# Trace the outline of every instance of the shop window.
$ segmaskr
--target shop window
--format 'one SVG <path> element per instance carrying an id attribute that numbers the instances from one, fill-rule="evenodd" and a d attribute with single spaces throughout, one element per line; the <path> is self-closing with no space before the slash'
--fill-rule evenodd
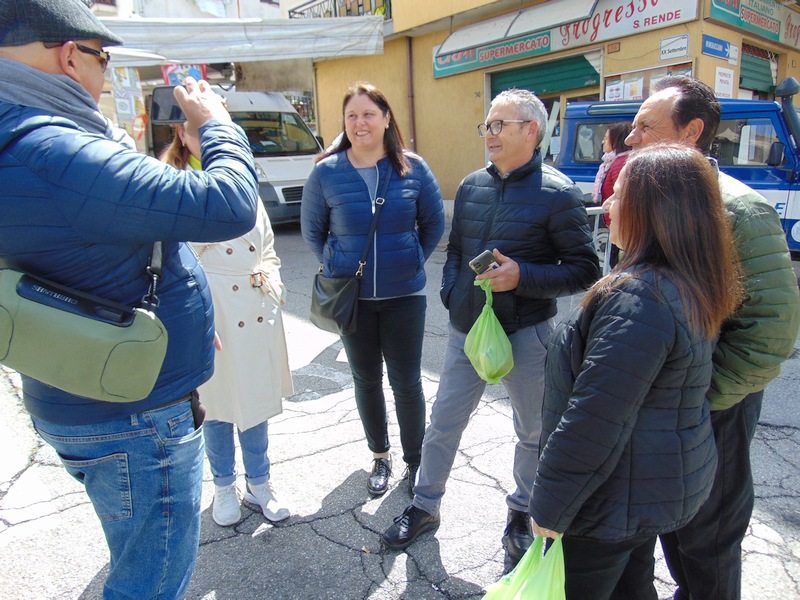
<path id="1" fill-rule="evenodd" d="M 630 72 L 622 74 L 611 75 L 605 78 L 604 97 L 605 101 L 644 100 L 650 93 L 651 87 L 657 80 L 666 76 L 686 75 L 692 76 L 692 63 L 680 63 L 672 65 Z"/>

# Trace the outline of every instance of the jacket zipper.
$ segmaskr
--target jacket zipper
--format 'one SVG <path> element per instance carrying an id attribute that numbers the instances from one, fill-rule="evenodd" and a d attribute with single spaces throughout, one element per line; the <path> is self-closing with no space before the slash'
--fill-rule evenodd
<path id="1" fill-rule="evenodd" d="M 373 243 L 373 298 L 377 298 L 377 272 L 378 252 L 377 247 L 378 233 L 377 227 L 372 241 Z M 375 168 L 376 170 L 376 182 L 375 189 L 371 202 L 373 219 L 376 209 L 375 201 L 377 197 L 377 193 L 380 188 L 380 171 L 376 162 Z"/>

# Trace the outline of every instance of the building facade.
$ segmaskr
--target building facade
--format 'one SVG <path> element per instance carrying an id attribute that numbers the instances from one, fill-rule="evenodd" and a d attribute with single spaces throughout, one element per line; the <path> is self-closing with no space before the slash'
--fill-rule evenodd
<path id="1" fill-rule="evenodd" d="M 387 93 L 408 146 L 420 153 L 434 170 L 446 198 L 452 198 L 462 177 L 487 163 L 484 145 L 475 128 L 484 118 L 492 97 L 510 87 L 530 89 L 542 98 L 550 114 L 549 130 L 542 146 L 548 161 L 559 153 L 560 118 L 568 101 L 646 98 L 653 80 L 668 74 L 690 74 L 709 84 L 720 97 L 772 99 L 775 85 L 786 76 L 800 77 L 800 3 L 768 0 L 551 0 L 547 1 L 475 0 L 394 0 L 389 7 L 390 20 L 385 27 L 384 51 L 381 55 L 314 61 L 314 76 L 318 129 L 325 139 L 333 139 L 341 129 L 341 99 L 350 82 L 368 80 Z M 329 13 L 319 5 L 363 3 L 368 10 L 375 0 L 316 0 L 281 4 L 291 17 L 323 18 Z"/>

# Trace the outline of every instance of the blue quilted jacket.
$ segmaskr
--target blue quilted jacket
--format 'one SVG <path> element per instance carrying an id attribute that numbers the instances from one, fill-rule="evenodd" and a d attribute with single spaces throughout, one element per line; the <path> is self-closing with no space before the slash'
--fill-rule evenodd
<path id="1" fill-rule="evenodd" d="M 417 156 L 408 154 L 412 169 L 406 177 L 401 177 L 391 168 L 390 180 L 375 239 L 364 270 L 361 289 L 361 298 L 384 298 L 411 294 L 424 288 L 426 282 L 424 263 L 434 250 L 444 232 L 444 214 L 441 193 L 437 182 L 424 160 Z M 355 275 L 372 218 L 372 203 L 366 183 L 349 161 L 344 151 L 323 159 L 315 166 L 304 188 L 302 201 L 301 226 L 304 239 L 322 265 L 325 276 L 344 277 Z M 381 176 L 385 172 L 389 159 L 385 157 L 375 166 Z"/>
<path id="2" fill-rule="evenodd" d="M 200 129 L 205 171 L 180 171 L 101 136 L 83 131 L 73 122 L 36 109 L 0 102 L 0 259 L 16 269 L 31 272 L 73 288 L 128 305 L 138 305 L 149 287 L 145 271 L 153 241 L 164 241 L 163 279 L 157 291 L 161 302 L 157 313 L 169 332 L 169 345 L 162 370 L 150 397 L 134 403 L 106 403 L 77 397 L 23 376 L 24 403 L 31 414 L 45 420 L 65 424 L 85 424 L 112 419 L 163 405 L 188 394 L 209 378 L 213 370 L 213 304 L 204 273 L 184 240 L 219 241 L 236 237 L 252 229 L 256 217 L 257 180 L 247 140 L 239 129 L 212 120 Z"/>

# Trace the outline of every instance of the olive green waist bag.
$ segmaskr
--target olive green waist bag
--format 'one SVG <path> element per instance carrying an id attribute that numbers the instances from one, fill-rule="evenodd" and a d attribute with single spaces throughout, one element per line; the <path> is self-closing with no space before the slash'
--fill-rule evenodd
<path id="1" fill-rule="evenodd" d="M 159 305 L 155 291 L 161 272 L 161 248 L 158 242 L 148 267 L 148 274 L 151 278 L 150 289 L 142 301 L 142 307 L 130 307 L 75 290 L 33 275 L 6 268 L 0 270 L 0 363 L 25 375 L 74 395 L 109 402 L 131 402 L 144 399 L 152 392 L 161 369 L 167 348 L 168 338 L 167 330 L 153 311 Z"/>

